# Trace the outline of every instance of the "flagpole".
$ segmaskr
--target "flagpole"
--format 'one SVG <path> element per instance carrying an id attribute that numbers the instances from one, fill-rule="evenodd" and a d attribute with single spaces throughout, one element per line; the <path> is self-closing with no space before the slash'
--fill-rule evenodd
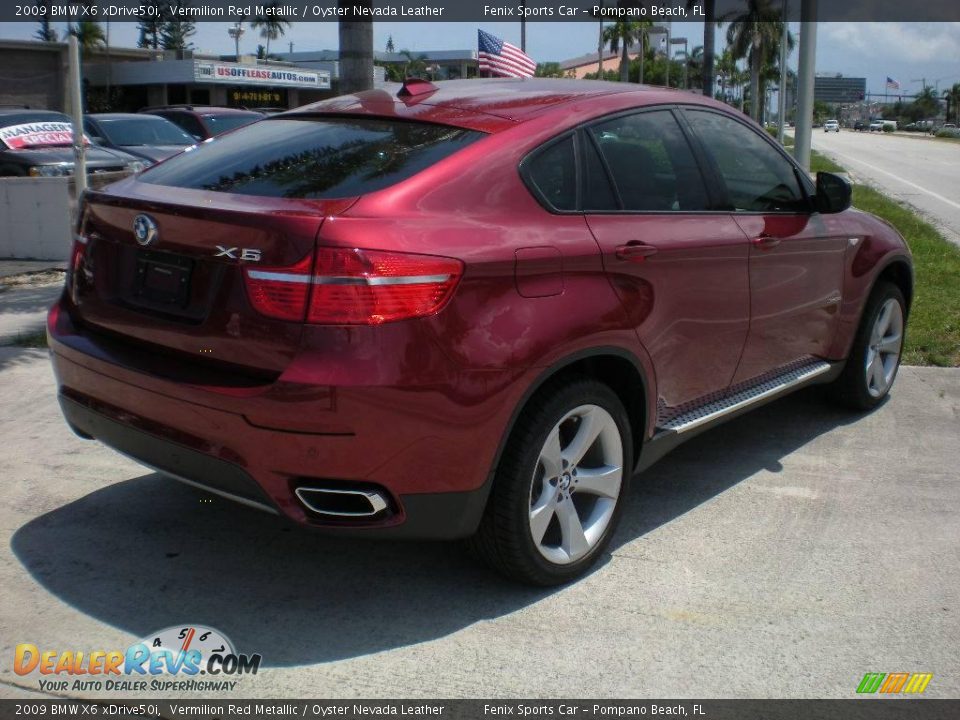
<path id="1" fill-rule="evenodd" d="M 521 24 L 521 44 L 520 48 L 522 52 L 526 53 L 526 43 L 525 20 L 525 0 L 521 0 L 521 12 L 522 12 L 520 24 Z"/>

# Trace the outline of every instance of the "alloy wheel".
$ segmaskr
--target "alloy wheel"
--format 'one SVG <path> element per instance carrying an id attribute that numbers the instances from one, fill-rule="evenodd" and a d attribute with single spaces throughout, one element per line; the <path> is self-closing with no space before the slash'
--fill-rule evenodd
<path id="1" fill-rule="evenodd" d="M 550 562 L 565 565 L 581 560 L 601 541 L 614 513 L 622 487 L 624 454 L 619 428 L 610 413 L 599 405 L 587 404 L 575 408 L 566 413 L 550 432 L 540 452 L 530 491 L 529 528 L 534 543 L 541 555 Z"/>
<path id="2" fill-rule="evenodd" d="M 903 340 L 904 319 L 900 303 L 894 298 L 889 298 L 882 305 L 874 323 L 867 346 L 864 366 L 867 391 L 874 398 L 881 397 L 890 389 L 898 366 Z"/>

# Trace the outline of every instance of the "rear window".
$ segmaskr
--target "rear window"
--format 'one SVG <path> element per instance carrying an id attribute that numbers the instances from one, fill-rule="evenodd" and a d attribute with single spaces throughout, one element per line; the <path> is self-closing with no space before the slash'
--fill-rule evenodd
<path id="1" fill-rule="evenodd" d="M 139 180 L 152 184 L 248 195 L 294 198 L 328 198 L 351 197 L 379 190 L 408 178 L 474 142 L 483 133 L 445 126 L 371 118 L 282 118 L 265 120 L 187 151 L 141 174 Z"/>
<path id="2" fill-rule="evenodd" d="M 145 116 L 138 118 L 106 119 L 102 118 L 98 120 L 101 130 L 111 142 L 121 146 L 166 145 L 182 146 L 195 144 L 195 140 L 188 134 L 176 125 L 162 118 Z"/>
<path id="3" fill-rule="evenodd" d="M 204 114 L 203 117 L 212 135 L 217 135 L 250 124 L 259 120 L 263 119 L 264 115 L 257 113 L 226 113 L 222 114 Z"/>

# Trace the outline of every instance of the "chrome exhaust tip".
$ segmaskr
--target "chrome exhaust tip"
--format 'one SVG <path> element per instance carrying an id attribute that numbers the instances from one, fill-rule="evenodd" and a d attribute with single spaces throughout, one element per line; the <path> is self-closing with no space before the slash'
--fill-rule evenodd
<path id="1" fill-rule="evenodd" d="M 297 487 L 295 491 L 296 497 L 311 511 L 321 516 L 344 518 L 364 518 L 376 516 L 388 508 L 387 500 L 380 492 L 373 490 L 353 490 L 313 487 Z"/>

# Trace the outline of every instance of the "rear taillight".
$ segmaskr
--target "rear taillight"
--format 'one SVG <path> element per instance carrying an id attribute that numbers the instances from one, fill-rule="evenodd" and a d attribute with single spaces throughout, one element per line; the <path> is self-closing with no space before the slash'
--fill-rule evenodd
<path id="1" fill-rule="evenodd" d="M 322 247 L 317 250 L 315 258 L 308 256 L 293 266 L 280 268 L 245 268 L 246 284 L 253 307 L 262 314 L 284 320 L 305 320 L 312 324 L 371 325 L 428 315 L 439 311 L 450 297 L 462 274 L 463 266 L 459 260 L 433 256 L 349 248 Z"/>
<path id="2" fill-rule="evenodd" d="M 88 243 L 88 239 L 84 235 L 78 234 L 74 236 L 74 242 L 72 250 L 70 268 L 72 272 L 76 273 L 80 268 Z"/>
<path id="3" fill-rule="evenodd" d="M 80 233 L 74 235 L 74 241 L 71 253 L 71 257 L 66 284 L 70 293 L 74 293 L 88 244 L 88 238 Z"/>
<path id="4" fill-rule="evenodd" d="M 283 320 L 303 321 L 309 295 L 313 257 L 309 255 L 293 266 L 282 268 L 245 269 L 247 290 L 253 307 L 263 315 Z"/>

